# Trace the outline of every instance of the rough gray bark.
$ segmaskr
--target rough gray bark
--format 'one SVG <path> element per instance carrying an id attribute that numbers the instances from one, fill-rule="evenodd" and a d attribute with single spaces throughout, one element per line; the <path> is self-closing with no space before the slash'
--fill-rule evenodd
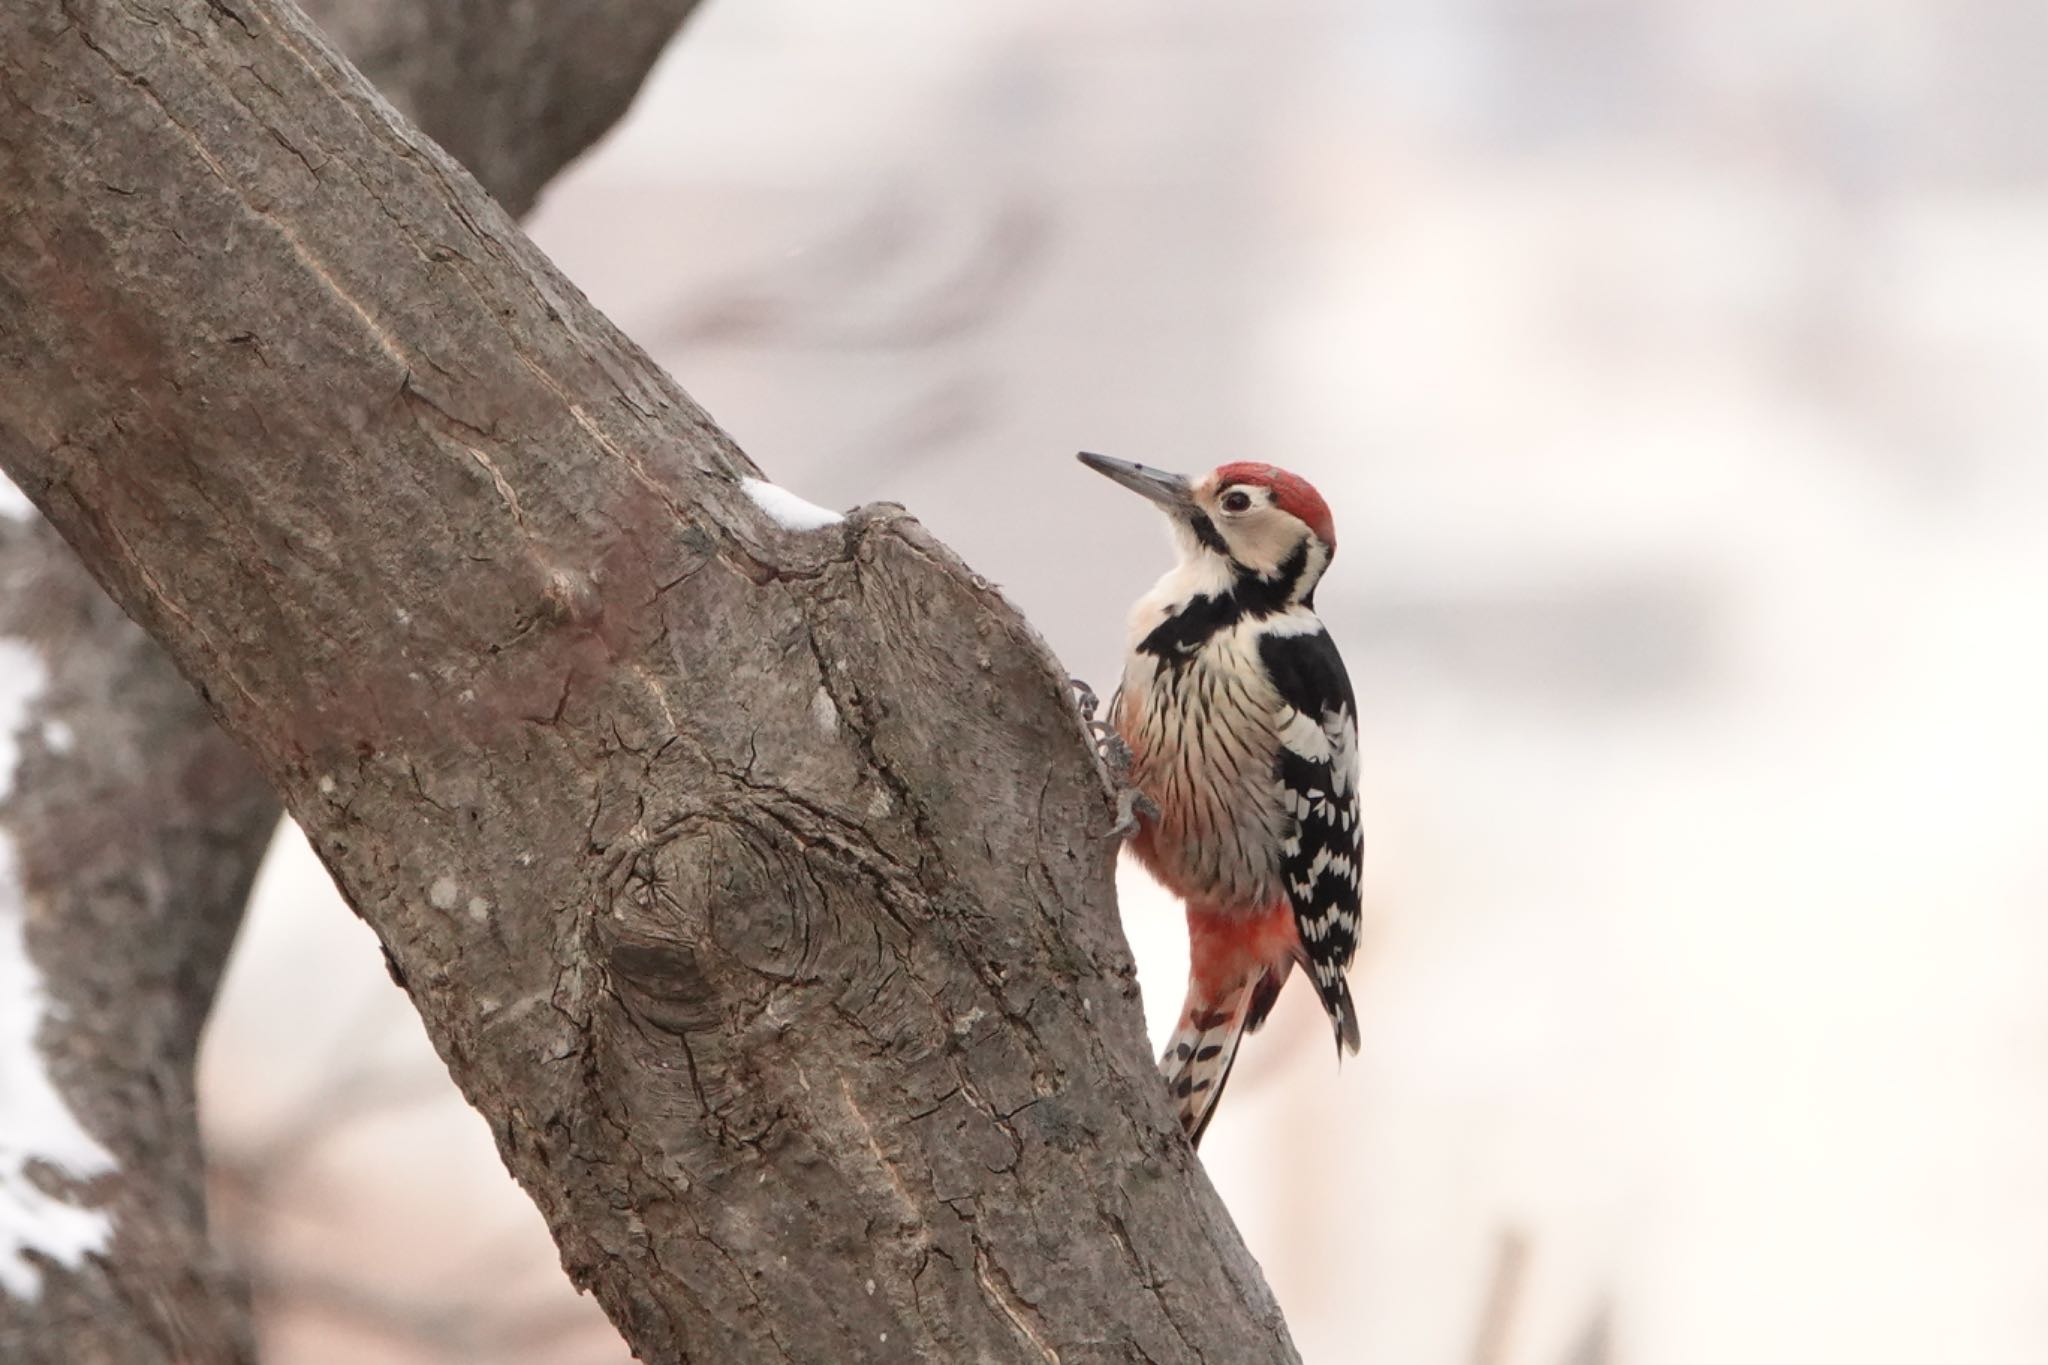
<path id="1" fill-rule="evenodd" d="M 1052 658 L 1006 603 L 899 510 L 877 508 L 801 533 L 767 517 L 742 485 L 753 469 L 679 389 L 562 280 L 456 166 L 380 106 L 294 10 L 259 0 L 71 0 L 67 22 L 0 12 L 1 178 L 26 207 L 0 231 L 1 466 L 32 495 L 121 603 L 164 643 L 277 785 L 352 904 L 375 929 L 449 1067 L 547 1219 L 568 1265 L 647 1360 L 1290 1360 L 1277 1308 L 1176 1128 L 1151 1065 L 1112 899 L 1113 804 Z"/>
<path id="2" fill-rule="evenodd" d="M 193 1075 L 198 1039 L 252 880 L 280 811 L 276 797 L 239 744 L 224 734 L 163 652 L 106 597 L 55 532 L 34 515 L 0 520 L 0 639 L 27 646 L 46 681 L 22 730 L 20 766 L 0 812 L 0 833 L 17 847 L 28 950 L 51 1006 L 39 1040 L 63 1099 L 114 1158 L 121 1176 L 96 1178 L 81 1188 L 40 1165 L 27 1178 L 109 1213 L 118 1234 L 102 1256 L 72 1272 L 39 1256 L 40 1294 L 31 1302 L 0 1294 L 0 1358 L 9 1361 L 228 1361 L 251 1354 L 242 1288 L 208 1241 Z M 316 7 L 346 48 L 374 54 L 387 96 L 461 153 L 477 155 L 486 187 L 519 206 L 622 111 L 693 0 L 604 0 L 538 8 L 511 0 L 324 0 Z M 0 180 L 0 218 L 10 233 L 31 229 L 32 206 Z M 18 111 L 28 86 L 8 78 L 0 102 Z M 561 30 L 568 9 L 590 29 L 579 42 Z M 20 1100 L 0 1079 L 0 1110 Z"/>

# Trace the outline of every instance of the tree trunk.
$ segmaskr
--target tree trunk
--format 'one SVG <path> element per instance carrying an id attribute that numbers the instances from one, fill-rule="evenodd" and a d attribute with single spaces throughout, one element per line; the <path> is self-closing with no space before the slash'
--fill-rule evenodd
<path id="1" fill-rule="evenodd" d="M 0 1359 L 14 1361 L 233 1360 L 247 1355 L 247 1317 L 235 1278 L 208 1242 L 193 1073 L 198 1037 L 261 855 L 276 822 L 277 804 L 244 753 L 216 727 L 189 686 L 83 571 L 49 526 L 30 514 L 0 521 L 0 651 L 10 793 L 0 817 L 0 1073 Z"/>
<path id="2" fill-rule="evenodd" d="M 161 652 L 100 590 L 60 538 L 27 505 L 0 507 L 0 793 L 0 1352 L 4 1361 L 227 1361 L 251 1356 L 246 1308 L 237 1280 L 208 1242 L 193 1076 L 199 1032 L 280 807 L 266 781 Z M 475 155 L 486 186 L 518 206 L 621 112 L 692 0 L 589 0 L 572 8 L 608 41 L 565 42 L 561 7 L 535 7 L 510 0 L 323 0 L 315 7 L 348 49 L 375 55 L 385 94 L 463 155 Z M 18 243 L 51 221 L 13 178 L 0 178 L 0 230 Z M 10 74 L 0 91 L 14 124 L 35 86 Z M 54 37 L 61 21 L 18 14 L 8 21 Z M 0 387 L 24 380 L 11 339 Z M 10 279 L 0 290 L 9 307 L 30 306 Z M 154 198 L 176 189 L 165 181 L 141 189 Z"/>
<path id="3" fill-rule="evenodd" d="M 0 349 L 19 378 L 0 395 L 0 464 L 38 503 L 120 602 L 162 642 L 254 754 L 387 954 L 452 1072 L 546 1218 L 569 1266 L 647 1360 L 1290 1360 L 1276 1306 L 1176 1127 L 1150 1061 L 1113 903 L 1114 803 L 1051 656 L 1006 603 L 900 511 L 881 506 L 828 522 L 769 486 L 673 382 L 599 316 L 453 163 L 385 108 L 293 9 L 257 0 L 71 0 L 68 23 L 0 16 L 0 72 L 16 110 L 0 130 L 0 175 L 25 206 L 0 235 Z"/>

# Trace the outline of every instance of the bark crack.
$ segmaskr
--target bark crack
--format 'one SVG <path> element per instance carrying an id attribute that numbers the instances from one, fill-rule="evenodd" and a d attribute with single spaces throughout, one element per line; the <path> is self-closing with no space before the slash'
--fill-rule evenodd
<path id="1" fill-rule="evenodd" d="M 1036 1324 L 1037 1314 L 1034 1305 L 1028 1304 L 1018 1295 L 1007 1274 L 993 1259 L 978 1239 L 975 1243 L 976 1277 L 985 1294 L 1048 1365 L 1060 1365 L 1061 1357 L 1046 1340 Z"/>

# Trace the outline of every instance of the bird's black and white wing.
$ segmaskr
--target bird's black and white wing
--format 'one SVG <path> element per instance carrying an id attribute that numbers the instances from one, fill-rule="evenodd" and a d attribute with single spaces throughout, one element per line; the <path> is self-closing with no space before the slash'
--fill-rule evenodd
<path id="1" fill-rule="evenodd" d="M 1280 740 L 1275 775 L 1291 825 L 1283 838 L 1281 872 L 1299 931 L 1306 967 L 1333 1024 L 1340 1050 L 1358 1050 L 1358 1023 L 1344 975 L 1356 950 L 1360 930 L 1362 838 L 1358 805 L 1358 760 L 1354 698 L 1344 665 L 1328 633 L 1318 625 L 1305 632 L 1267 634 L 1260 642 L 1261 657 L 1283 703 L 1275 726 Z"/>

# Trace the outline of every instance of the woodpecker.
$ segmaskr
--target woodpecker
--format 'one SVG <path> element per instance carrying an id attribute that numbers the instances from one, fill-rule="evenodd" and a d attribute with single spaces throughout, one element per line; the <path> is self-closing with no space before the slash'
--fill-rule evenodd
<path id="1" fill-rule="evenodd" d="M 1303 968 L 1330 1018 L 1340 1055 L 1359 1048 L 1358 1022 L 1345 977 L 1359 936 L 1362 838 L 1358 809 L 1355 703 L 1346 670 L 1313 605 L 1314 591 L 1336 548 L 1328 504 L 1306 480 L 1266 463 L 1227 463 L 1199 480 L 1084 452 L 1081 463 L 1158 504 L 1171 520 L 1179 560 L 1138 602 L 1131 616 L 1127 660 L 1109 711 L 1110 724 L 1129 751 L 1129 780 L 1148 800 L 1130 844 L 1143 866 L 1184 901 L 1190 937 L 1190 975 L 1184 1010 L 1160 1063 L 1185 1133 L 1198 1144 L 1227 1081 L 1240 1041 L 1264 1022 L 1295 965 Z"/>

